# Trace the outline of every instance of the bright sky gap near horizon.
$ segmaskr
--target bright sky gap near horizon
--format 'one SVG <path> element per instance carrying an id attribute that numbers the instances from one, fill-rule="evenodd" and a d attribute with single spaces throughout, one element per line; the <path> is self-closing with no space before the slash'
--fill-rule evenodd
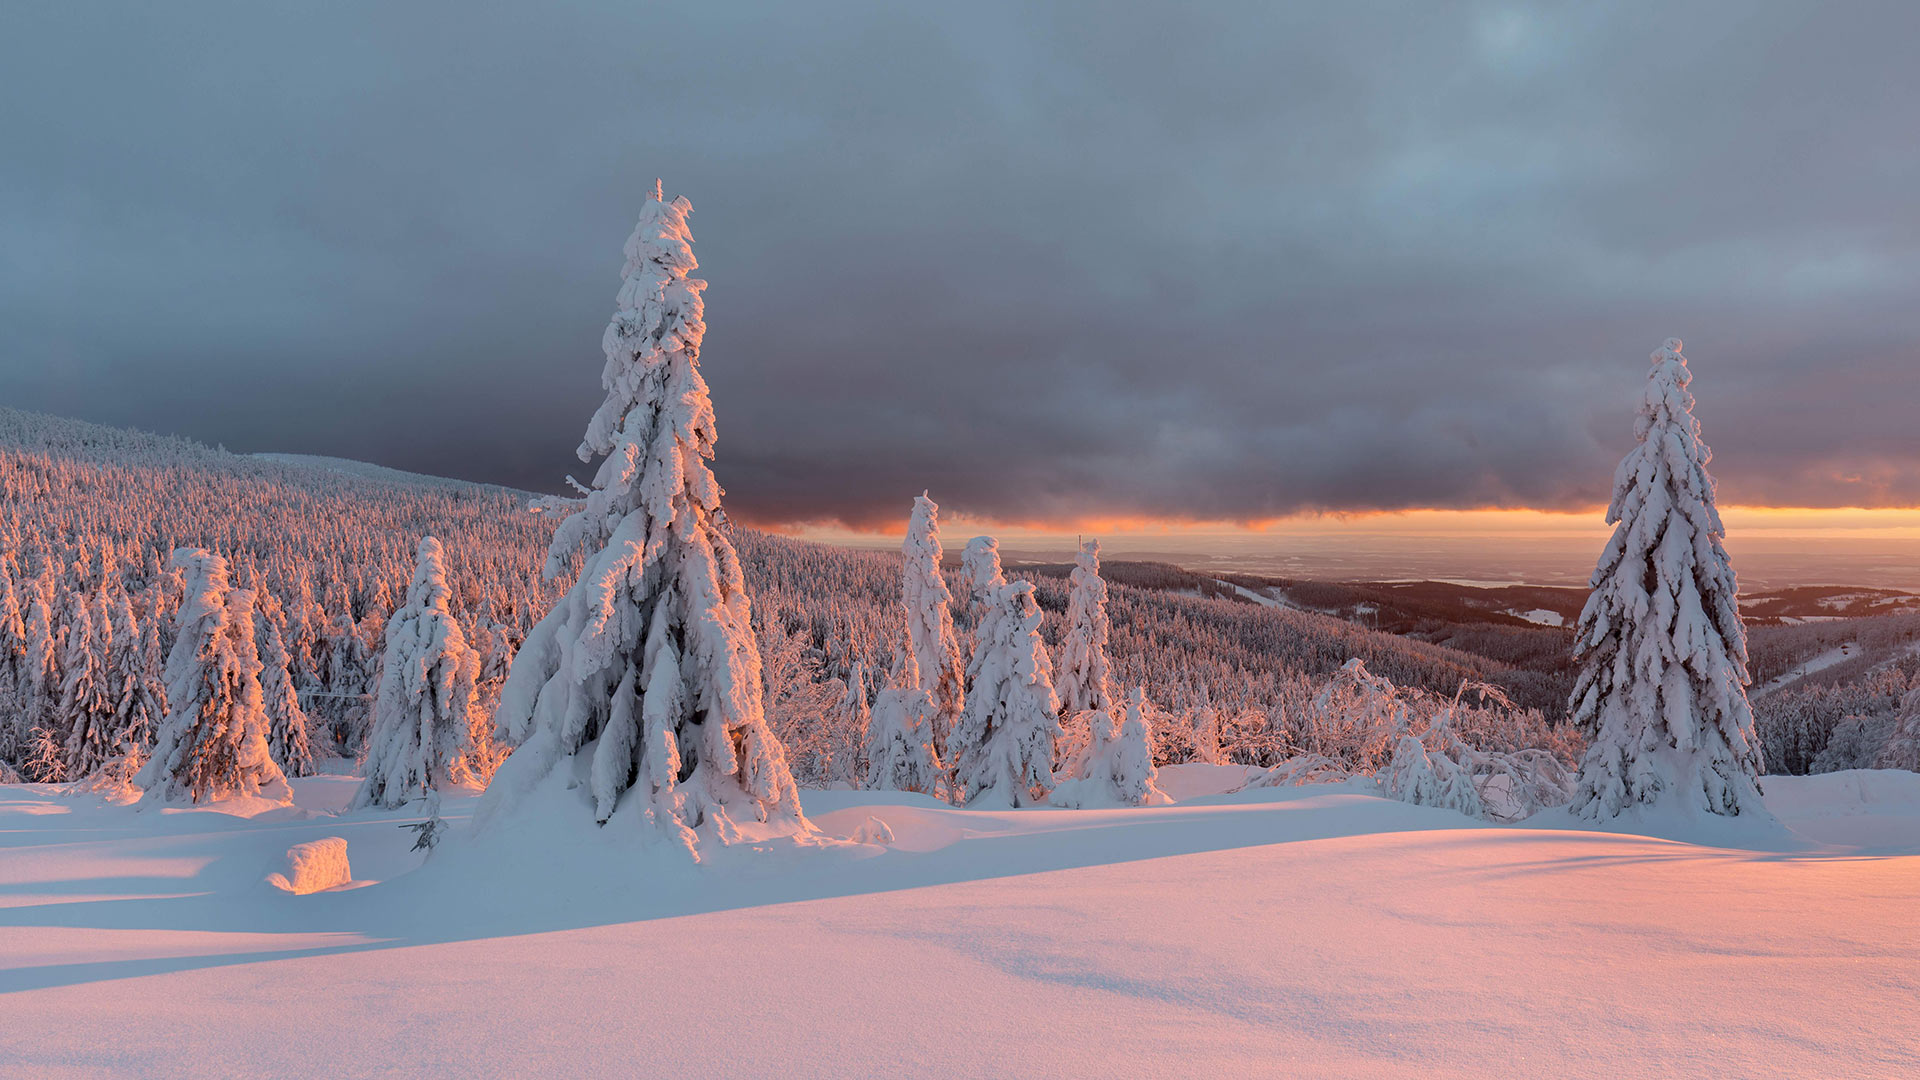
<path id="1" fill-rule="evenodd" d="M 0 402 L 256 449 L 325 454 L 555 491 L 592 402 L 624 233 L 654 176 L 691 199 L 712 325 L 705 357 L 721 419 L 717 466 L 734 517 L 829 536 L 898 528 L 920 489 L 1014 548 L 1061 551 L 1060 534 L 1100 530 L 1112 551 L 1249 558 L 1276 572 L 1580 582 L 1605 535 L 1599 517 L 1652 346 L 1684 337 L 1742 580 L 1920 586 L 1914 506 L 1920 505 L 1920 318 L 1919 148 L 1909 139 L 1920 9 L 1906 4 L 1611 6 L 1462 4 L 1304 9 L 1250 3 L 1174 13 L 1102 5 L 651 9 L 599 1 L 506 11 L 361 2 L 296 12 L 225 3 L 44 5 L 10 14 L 0 57 Z M 1877 508 L 1872 514 L 1775 514 L 1746 507 Z M 635 55 L 642 26 L 679 44 Z M 1424 516 L 1493 506 L 1540 514 Z"/>

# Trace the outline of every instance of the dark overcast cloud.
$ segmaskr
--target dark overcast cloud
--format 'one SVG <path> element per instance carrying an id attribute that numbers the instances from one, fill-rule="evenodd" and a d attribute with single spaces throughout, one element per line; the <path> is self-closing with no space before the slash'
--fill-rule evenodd
<path id="1" fill-rule="evenodd" d="M 1649 349 L 1666 335 L 1685 337 L 1724 500 L 1809 505 L 1920 503 L 1920 63 L 1920 4 L 1370 5 L 727 4 L 359 2 L 293 5 L 25 1 L 0 21 L 0 401 L 259 448 L 342 454 L 409 468 L 553 490 L 592 408 L 623 241 L 653 176 L 689 197 L 708 294 L 707 370 L 721 419 L 720 473 L 736 515 L 765 519 L 893 520 L 921 487 L 973 514 L 1026 519 L 1112 514 L 1250 518 L 1305 508 L 1583 504 L 1604 499 Z"/>

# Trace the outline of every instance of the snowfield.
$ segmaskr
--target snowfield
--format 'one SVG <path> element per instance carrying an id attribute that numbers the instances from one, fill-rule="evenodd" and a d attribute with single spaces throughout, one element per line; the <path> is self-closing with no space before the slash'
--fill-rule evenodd
<path id="1" fill-rule="evenodd" d="M 342 812 L 358 780 L 330 775 L 293 781 L 298 806 L 238 816 L 213 810 L 141 810 L 36 786 L 0 786 L 0 1075 L 11 1076 L 1317 1076 L 1913 1076 L 1920 1067 L 1920 773 L 1862 772 L 1766 779 L 1768 805 L 1788 827 L 1726 846 L 1576 829 L 1562 816 L 1503 828 L 1370 795 L 1363 783 L 1234 793 L 1247 769 L 1176 765 L 1160 772 L 1177 805 L 1145 809 L 966 811 L 900 793 L 807 792 L 806 812 L 823 833 L 844 838 L 876 818 L 894 835 L 892 845 L 776 842 L 712 852 L 698 867 L 643 841 L 620 817 L 596 830 L 578 805 L 542 806 L 478 837 L 459 830 L 423 866 L 404 812 Z M 346 838 L 354 882 L 301 897 L 266 884 L 293 844 Z M 536 797 L 579 804 L 555 777 Z M 471 814 L 471 796 L 448 799 L 449 819 Z"/>

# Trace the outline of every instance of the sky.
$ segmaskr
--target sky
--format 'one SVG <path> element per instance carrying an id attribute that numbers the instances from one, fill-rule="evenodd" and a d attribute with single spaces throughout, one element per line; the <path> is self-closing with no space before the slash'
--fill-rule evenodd
<path id="1" fill-rule="evenodd" d="M 1919 5 L 1909 3 L 1335 4 L 737 4 L 364 2 L 305 4 L 21 0 L 0 26 L 0 402 L 260 450 L 322 453 L 545 491 L 558 490 L 599 393 L 600 339 L 619 283 L 620 247 L 655 177 L 688 199 L 708 304 L 704 362 L 719 417 L 718 471 L 735 518 L 826 533 L 897 528 L 922 488 L 959 516 L 1012 528 L 1210 535 L 1247 523 L 1408 521 L 1405 511 L 1528 508 L 1598 522 L 1653 347 L 1683 337 L 1723 503 L 1755 507 L 1920 506 L 1920 138 Z"/>

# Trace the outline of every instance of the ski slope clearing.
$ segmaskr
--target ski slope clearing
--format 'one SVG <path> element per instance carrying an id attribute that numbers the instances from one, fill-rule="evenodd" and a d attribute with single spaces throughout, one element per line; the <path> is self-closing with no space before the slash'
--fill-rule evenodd
<path id="1" fill-rule="evenodd" d="M 458 833 L 422 867 L 404 812 L 341 813 L 357 780 L 333 775 L 294 781 L 298 805 L 240 817 L 209 810 L 142 811 L 38 787 L 0 787 L 0 1073 L 23 1076 L 1189 1076 L 1226 1075 L 1407 1076 L 1565 1075 L 1914 1076 L 1920 1057 L 1911 1022 L 1920 1004 L 1920 775 L 1886 772 L 1767 779 L 1769 806 L 1791 829 L 1736 848 L 1553 826 L 1497 827 L 1376 797 L 1359 784 L 1231 793 L 1247 770 L 1179 765 L 1161 773 L 1179 805 L 1143 810 L 969 812 L 901 793 L 807 792 L 806 811 L 824 834 L 847 837 L 875 818 L 894 836 L 891 845 L 783 841 L 719 851 L 699 866 L 643 850 L 631 829 L 582 827 L 576 806 L 552 806 L 478 839 Z M 300 897 L 264 883 L 294 843 L 345 837 L 355 881 Z M 448 818 L 470 814 L 472 798 L 453 798 Z M 540 798 L 580 799 L 555 783 Z"/>
<path id="2" fill-rule="evenodd" d="M 1846 642 L 1800 663 L 1790 670 L 1750 690 L 1749 697 L 1756 698 L 1773 693 L 1810 675 L 1817 673 L 1858 655 L 1858 646 L 1852 642 Z"/>

